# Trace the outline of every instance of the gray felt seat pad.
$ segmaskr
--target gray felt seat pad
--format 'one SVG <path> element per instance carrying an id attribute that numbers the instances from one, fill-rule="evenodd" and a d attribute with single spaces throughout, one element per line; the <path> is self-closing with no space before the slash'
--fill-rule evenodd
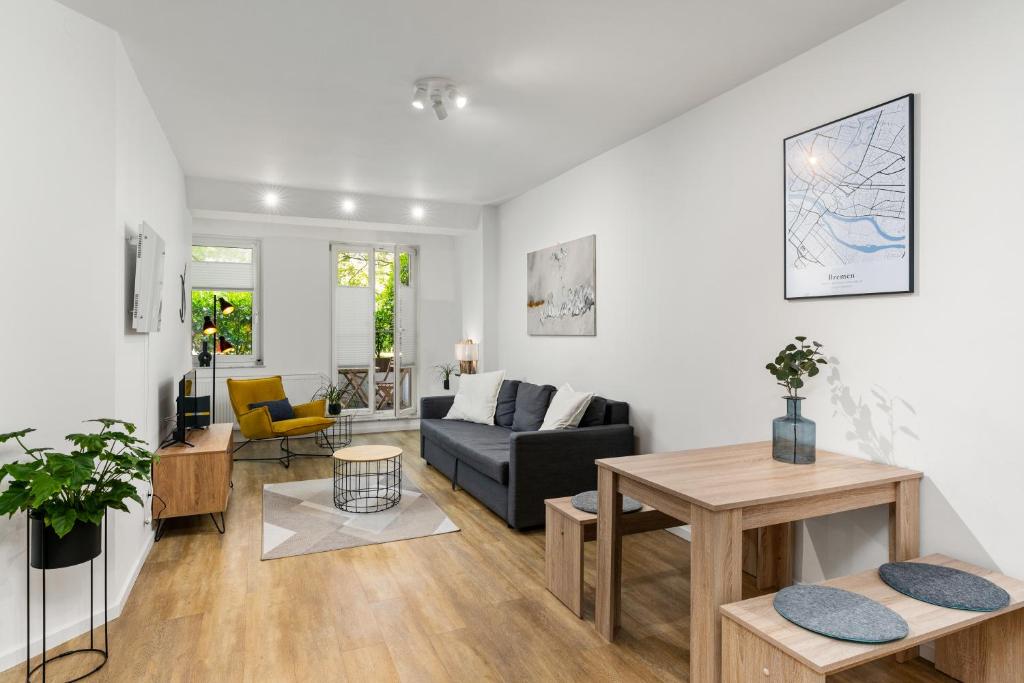
<path id="1" fill-rule="evenodd" d="M 909 632 L 907 623 L 898 614 L 881 604 L 859 594 L 827 586 L 809 585 L 797 585 L 784 588 L 776 594 L 773 604 L 777 612 L 787 620 L 803 628 L 831 638 L 862 643 L 883 643 L 905 638 Z"/>
<path id="2" fill-rule="evenodd" d="M 598 491 L 586 491 L 573 496 L 570 502 L 576 509 L 593 514 L 597 514 L 597 501 Z M 627 513 L 639 511 L 642 507 L 641 503 L 629 497 L 623 496 L 623 512 Z"/>
<path id="3" fill-rule="evenodd" d="M 886 563 L 879 568 L 879 577 L 893 589 L 914 599 L 943 607 L 962 610 L 988 612 L 1001 609 L 1009 604 L 1009 596 L 1006 591 L 983 577 L 946 566 L 911 562 Z"/>

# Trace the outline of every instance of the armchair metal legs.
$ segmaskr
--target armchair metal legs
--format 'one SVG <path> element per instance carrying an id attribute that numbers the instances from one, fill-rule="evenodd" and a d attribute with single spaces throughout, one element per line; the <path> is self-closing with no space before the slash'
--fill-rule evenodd
<path id="1" fill-rule="evenodd" d="M 279 448 L 285 454 L 280 456 L 248 458 L 242 458 L 236 457 L 232 459 L 236 462 L 260 462 L 277 461 L 286 469 L 290 467 L 291 458 L 296 457 L 327 458 L 332 457 L 333 453 L 325 453 L 321 452 L 317 453 L 299 452 L 292 450 L 290 443 L 290 437 L 286 434 L 279 442 Z M 247 440 L 232 451 L 236 453 L 247 445 L 253 440 Z M 321 433 L 329 443 L 329 438 L 325 431 Z"/>

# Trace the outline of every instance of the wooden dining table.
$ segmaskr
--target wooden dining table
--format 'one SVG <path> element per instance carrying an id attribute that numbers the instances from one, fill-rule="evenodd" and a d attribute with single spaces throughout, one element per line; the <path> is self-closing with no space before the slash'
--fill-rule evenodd
<path id="1" fill-rule="evenodd" d="M 743 533 L 747 529 L 790 528 L 794 521 L 879 505 L 889 505 L 890 561 L 909 560 L 919 555 L 919 488 L 921 472 L 821 450 L 814 464 L 796 465 L 772 460 L 770 441 L 668 453 L 649 454 L 598 460 L 598 566 L 595 614 L 597 630 L 610 642 L 620 621 L 622 540 L 621 525 L 623 494 L 691 525 L 690 572 L 690 682 L 715 683 L 720 680 L 721 621 L 719 607 L 741 600 L 742 553 Z M 788 540 L 782 554 L 790 555 L 791 532 L 777 535 Z M 788 556 L 778 558 L 786 564 Z"/>

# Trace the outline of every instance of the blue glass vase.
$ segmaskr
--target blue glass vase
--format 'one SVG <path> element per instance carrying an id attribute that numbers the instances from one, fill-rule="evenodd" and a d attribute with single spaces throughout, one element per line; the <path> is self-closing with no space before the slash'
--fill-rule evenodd
<path id="1" fill-rule="evenodd" d="M 816 427 L 815 422 L 802 416 L 800 404 L 804 397 L 788 397 L 784 397 L 787 404 L 787 415 L 773 419 L 773 438 L 772 453 L 775 460 L 792 464 L 810 464 L 815 462 L 816 454 Z"/>

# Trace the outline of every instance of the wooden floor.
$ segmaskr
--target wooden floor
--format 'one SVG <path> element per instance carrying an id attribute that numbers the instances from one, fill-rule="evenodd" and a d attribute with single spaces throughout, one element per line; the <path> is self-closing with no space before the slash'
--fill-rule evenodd
<path id="1" fill-rule="evenodd" d="M 299 459 L 288 471 L 275 463 L 237 463 L 225 536 L 217 535 L 208 517 L 171 521 L 164 539 L 154 546 L 121 617 L 111 624 L 112 657 L 95 681 L 576 681 L 686 681 L 688 668 L 689 544 L 661 530 L 624 538 L 622 631 L 614 645 L 601 640 L 593 627 L 594 543 L 588 544 L 585 619 L 581 621 L 544 589 L 543 532 L 517 533 L 463 492 L 453 492 L 448 481 L 418 458 L 418 431 L 356 437 L 356 443 L 385 443 L 403 446 L 405 472 L 446 511 L 462 532 L 406 541 L 261 562 L 261 490 L 263 483 L 331 477 L 329 460 Z M 830 682 L 951 681 L 920 659 L 903 665 L 887 662 L 851 670 Z M 260 456 L 276 453 L 277 444 L 250 445 L 238 455 Z M 24 665 L 0 674 L 0 683 L 23 680 Z M 69 680 L 72 669 L 53 665 L 47 680 Z M 82 638 L 64 647 L 81 646 Z"/>

